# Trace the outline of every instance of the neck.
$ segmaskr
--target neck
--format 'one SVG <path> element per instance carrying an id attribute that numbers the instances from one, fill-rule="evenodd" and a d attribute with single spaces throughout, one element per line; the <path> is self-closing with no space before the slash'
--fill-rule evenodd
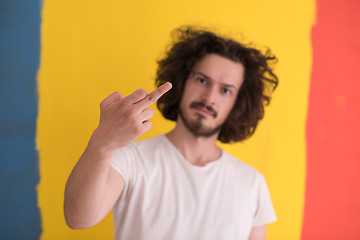
<path id="1" fill-rule="evenodd" d="M 208 137 L 202 137 L 196 136 L 187 129 L 179 118 L 174 129 L 166 135 L 166 136 L 178 150 L 189 163 L 199 166 L 203 166 L 210 162 L 217 160 L 221 154 L 221 149 L 216 145 L 216 141 L 218 137 L 218 133 L 212 136 Z"/>

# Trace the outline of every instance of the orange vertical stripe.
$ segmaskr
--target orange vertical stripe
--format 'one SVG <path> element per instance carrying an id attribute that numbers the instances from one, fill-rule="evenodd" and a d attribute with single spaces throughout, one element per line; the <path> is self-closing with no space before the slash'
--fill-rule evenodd
<path id="1" fill-rule="evenodd" d="M 360 83 L 358 62 L 360 54 L 360 33 L 359 29 L 360 15 L 360 2 L 353 0 L 335 1 L 317 0 L 317 23 L 312 31 L 313 57 L 313 70 L 311 79 L 309 112 L 307 123 L 307 177 L 304 221 L 302 239 L 324 239 L 328 240 L 335 239 L 360 239 L 360 222 L 357 218 L 360 214 L 360 182 L 359 178 L 360 166 L 360 149 L 359 145 L 360 127 L 359 123 L 360 113 L 360 97 L 359 93 Z"/>

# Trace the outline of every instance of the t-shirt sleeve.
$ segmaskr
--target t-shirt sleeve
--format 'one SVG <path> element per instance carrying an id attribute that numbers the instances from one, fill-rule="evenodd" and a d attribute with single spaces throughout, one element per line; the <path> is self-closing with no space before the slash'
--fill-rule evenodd
<path id="1" fill-rule="evenodd" d="M 277 220 L 273 205 L 272 204 L 269 191 L 268 188 L 265 178 L 260 174 L 259 175 L 258 195 L 257 204 L 257 210 L 254 217 L 253 226 L 254 227 L 268 224 Z"/>
<path id="2" fill-rule="evenodd" d="M 112 157 L 111 166 L 112 167 L 122 176 L 126 184 L 134 180 L 139 173 L 140 169 L 140 165 L 139 161 L 140 156 L 139 155 L 136 146 L 136 142 L 125 147 L 115 150 Z"/>

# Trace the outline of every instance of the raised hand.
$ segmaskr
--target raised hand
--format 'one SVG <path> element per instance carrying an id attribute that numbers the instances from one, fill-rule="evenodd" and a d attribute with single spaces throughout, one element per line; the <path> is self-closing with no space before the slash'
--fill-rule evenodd
<path id="1" fill-rule="evenodd" d="M 171 83 L 167 82 L 149 94 L 145 90 L 141 89 L 137 90 L 125 98 L 118 92 L 114 92 L 102 101 L 100 105 L 100 122 L 98 127 L 95 131 L 90 142 L 107 150 L 111 150 L 128 145 L 151 128 L 153 124 L 148 120 L 154 115 L 154 111 L 149 107 L 153 104 L 164 94 L 172 88 Z"/>

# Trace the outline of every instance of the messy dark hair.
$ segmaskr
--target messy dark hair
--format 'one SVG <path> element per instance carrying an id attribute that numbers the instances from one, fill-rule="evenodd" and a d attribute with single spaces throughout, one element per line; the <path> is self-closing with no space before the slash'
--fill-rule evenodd
<path id="1" fill-rule="evenodd" d="M 264 116 L 264 105 L 269 105 L 271 94 L 275 89 L 278 83 L 278 79 L 271 66 L 278 61 L 268 48 L 264 54 L 259 50 L 235 41 L 231 39 L 225 38 L 208 31 L 195 29 L 191 27 L 185 27 L 174 30 L 172 35 L 174 40 L 172 45 L 167 52 L 165 57 L 158 61 L 158 67 L 156 79 L 156 85 L 159 86 L 168 81 L 172 83 L 173 87 L 171 91 L 162 96 L 157 103 L 158 108 L 166 119 L 176 121 L 178 116 L 180 103 L 183 93 L 185 83 L 196 62 L 203 58 L 207 54 L 217 54 L 233 61 L 241 63 L 245 67 L 244 81 L 240 89 L 234 106 L 221 128 L 218 138 L 222 143 L 238 142 L 250 137 L 254 132 L 258 123 Z"/>

